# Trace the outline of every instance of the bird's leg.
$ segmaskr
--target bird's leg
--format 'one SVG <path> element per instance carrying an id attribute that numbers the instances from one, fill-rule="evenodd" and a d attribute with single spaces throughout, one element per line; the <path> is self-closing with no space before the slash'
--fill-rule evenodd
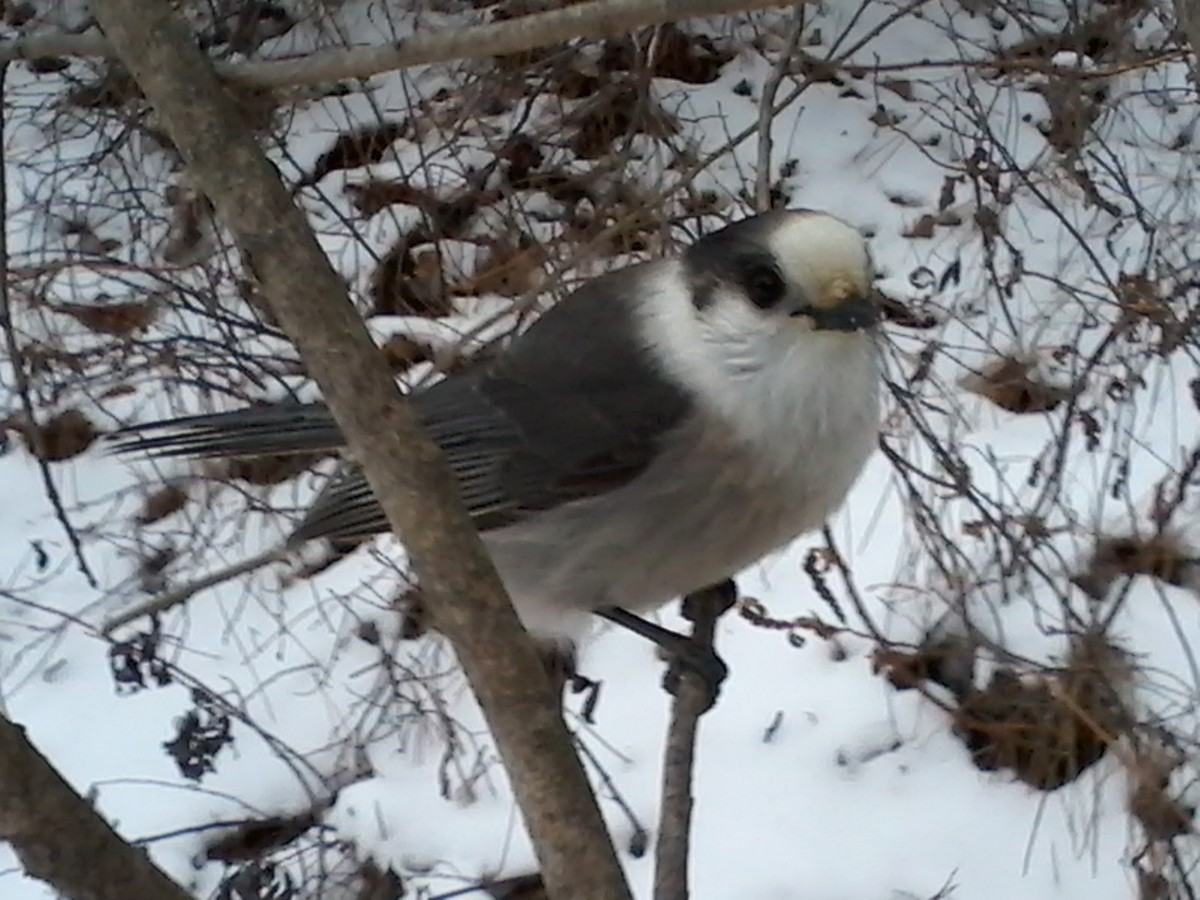
<path id="1" fill-rule="evenodd" d="M 682 612 L 685 618 L 695 623 L 693 636 L 685 636 L 648 621 L 619 607 L 610 607 L 597 610 L 597 615 L 653 642 L 666 653 L 670 660 L 663 687 L 674 696 L 677 691 L 681 672 L 686 670 L 694 673 L 703 681 L 709 696 L 708 709 L 715 703 L 722 684 L 728 673 L 728 668 L 713 647 L 716 620 L 736 602 L 737 590 L 732 580 L 727 579 L 720 583 L 693 593 L 684 598 Z"/>
<path id="2" fill-rule="evenodd" d="M 594 712 L 598 702 L 601 683 L 582 674 L 577 669 L 574 648 L 553 644 L 539 644 L 539 654 L 543 664 L 554 686 L 556 695 L 562 697 L 567 690 L 576 695 L 586 693 L 580 715 L 587 724 L 594 724 Z"/>

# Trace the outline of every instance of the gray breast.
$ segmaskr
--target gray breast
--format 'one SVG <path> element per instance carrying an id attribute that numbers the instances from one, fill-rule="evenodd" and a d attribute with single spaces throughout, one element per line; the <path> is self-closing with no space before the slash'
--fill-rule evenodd
<path id="1" fill-rule="evenodd" d="M 485 541 L 528 628 L 550 636 L 579 628 L 577 621 L 563 625 L 564 616 L 614 604 L 638 611 L 651 610 L 681 595 L 738 572 L 805 532 L 818 528 L 843 498 L 874 445 L 877 422 L 873 389 L 859 404 L 845 404 L 838 395 L 849 386 L 832 381 L 822 397 L 808 391 L 794 401 L 808 404 L 811 433 L 791 435 L 791 452 L 782 455 L 778 446 L 765 453 L 713 417 L 693 418 L 678 427 L 664 443 L 665 451 L 636 481 L 608 494 L 570 503 L 522 523 L 486 534 Z"/>

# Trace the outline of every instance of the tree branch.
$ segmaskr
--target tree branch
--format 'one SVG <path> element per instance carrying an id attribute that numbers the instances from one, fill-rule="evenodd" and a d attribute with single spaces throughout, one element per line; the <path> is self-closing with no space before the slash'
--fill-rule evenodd
<path id="1" fill-rule="evenodd" d="M 516 53 L 580 38 L 602 38 L 625 34 L 633 30 L 679 20 L 790 5 L 779 0 L 594 0 L 554 10 L 461 29 L 412 36 L 389 45 L 328 49 L 293 58 L 215 64 L 217 72 L 225 79 L 256 88 L 279 88 L 367 78 L 380 73 L 422 65 Z M 49 34 L 0 43 L 0 62 L 44 56 L 74 56 L 113 57 L 113 47 L 98 35 Z"/>
<path id="2" fill-rule="evenodd" d="M 44 881 L 69 900 L 127 900 L 132 897 L 147 900 L 190 900 L 190 895 L 159 870 L 144 852 L 123 840 L 84 798 L 80 797 L 29 741 L 23 728 L 0 715 L 0 840 L 10 843 L 27 874 Z"/>
<path id="3" fill-rule="evenodd" d="M 295 344 L 413 563 L 438 629 L 451 640 L 494 736 L 525 819 L 551 897 L 585 900 L 627 900 L 630 894 L 602 818 L 558 707 L 559 703 L 530 638 L 522 628 L 465 509 L 439 448 L 425 435 L 306 220 L 255 141 L 184 20 L 163 0 L 95 0 L 91 9 L 188 164 L 192 177 L 251 258 L 272 311 Z"/>
<path id="4" fill-rule="evenodd" d="M 655 850 L 654 900 L 689 900 L 688 878 L 693 774 L 696 737 L 700 718 L 711 706 L 710 689 L 696 672 L 684 670 L 680 675 L 665 747 L 660 818 Z M 683 601 L 683 616 L 693 622 L 692 640 L 699 645 L 711 648 L 714 643 L 717 620 L 736 603 L 737 589 L 731 579 L 689 595 Z"/>
<path id="5" fill-rule="evenodd" d="M 1193 85 L 1200 94 L 1200 0 L 1175 0 L 1174 5 L 1176 16 L 1177 24 L 1191 50 L 1191 58 L 1187 61 L 1191 72 Z"/>
<path id="6" fill-rule="evenodd" d="M 109 58 L 113 56 L 112 48 L 101 34 L 77 34 L 58 32 L 46 32 L 25 37 L 0 41 L 0 63 L 4 63 L 48 57 L 80 57 Z"/>

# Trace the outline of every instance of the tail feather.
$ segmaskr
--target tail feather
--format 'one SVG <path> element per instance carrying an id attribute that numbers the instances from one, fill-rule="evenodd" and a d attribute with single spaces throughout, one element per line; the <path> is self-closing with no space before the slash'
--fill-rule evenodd
<path id="1" fill-rule="evenodd" d="M 345 442 L 328 408 L 322 403 L 287 403 L 259 406 L 230 412 L 192 416 L 155 422 L 123 429 L 109 436 L 107 442 L 113 451 L 120 454 L 138 453 L 160 458 L 188 457 L 207 458 L 232 458 L 317 452 L 340 449 Z"/>

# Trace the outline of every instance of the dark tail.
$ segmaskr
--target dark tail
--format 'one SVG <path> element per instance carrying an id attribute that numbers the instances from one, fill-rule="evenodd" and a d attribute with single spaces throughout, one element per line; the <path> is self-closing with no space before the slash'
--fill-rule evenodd
<path id="1" fill-rule="evenodd" d="M 123 429 L 109 436 L 106 441 L 110 449 L 120 454 L 140 453 L 158 457 L 230 458 L 336 450 L 344 446 L 344 440 L 327 407 L 321 403 L 285 403 L 251 407 L 237 411 L 165 420 Z"/>

